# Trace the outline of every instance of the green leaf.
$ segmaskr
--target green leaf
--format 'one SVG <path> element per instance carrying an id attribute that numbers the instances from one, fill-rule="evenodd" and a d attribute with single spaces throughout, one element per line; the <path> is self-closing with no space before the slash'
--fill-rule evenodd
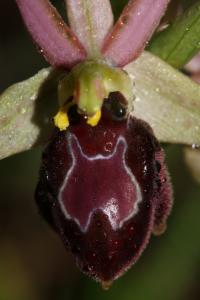
<path id="1" fill-rule="evenodd" d="M 181 16 L 172 24 L 167 27 L 167 29 L 157 34 L 152 40 L 148 50 L 161 58 L 176 68 L 180 68 L 188 62 L 194 55 L 200 51 L 200 1 L 199 1 L 191 7 Z"/>
<path id="2" fill-rule="evenodd" d="M 5 92 L 0 95 L 0 159 L 22 151 L 27 150 L 38 144 L 47 140 L 51 127 L 49 118 L 54 115 L 57 102 L 57 82 L 59 75 L 58 73 L 50 68 L 42 70 L 37 74 L 31 78 L 20 83 L 15 84 L 7 89 Z"/>
<path id="3" fill-rule="evenodd" d="M 136 98 L 133 104 L 134 108 L 133 114 L 138 117 L 148 122 L 152 127 L 158 139 L 162 142 L 170 143 L 193 144 L 200 144 L 200 86 L 194 82 L 188 77 L 184 75 L 157 57 L 147 52 L 144 52 L 139 59 L 125 67 L 125 69 L 131 77 L 134 85 L 133 90 Z"/>

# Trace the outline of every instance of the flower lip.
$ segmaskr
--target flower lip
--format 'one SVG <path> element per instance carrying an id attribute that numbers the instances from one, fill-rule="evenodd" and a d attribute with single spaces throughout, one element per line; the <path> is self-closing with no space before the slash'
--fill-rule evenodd
<path id="1" fill-rule="evenodd" d="M 60 235 L 65 245 L 72 251 L 81 270 L 101 283 L 110 282 L 122 275 L 128 268 L 137 261 L 147 244 L 152 232 L 160 233 L 163 228 L 171 208 L 171 187 L 164 164 L 163 153 L 149 126 L 144 122 L 133 117 L 116 122 L 105 108 L 102 111 L 102 117 L 98 125 L 94 127 L 89 126 L 81 116 L 80 120 L 72 125 L 65 131 L 56 130 L 55 134 L 46 149 L 36 195 L 37 202 L 43 214 Z M 138 202 L 135 180 L 130 181 L 129 170 L 135 178 L 141 191 L 142 200 Z M 62 206 L 67 210 L 68 216 Z M 132 211 L 136 214 L 131 215 Z M 73 162 L 73 153 L 75 158 Z"/>

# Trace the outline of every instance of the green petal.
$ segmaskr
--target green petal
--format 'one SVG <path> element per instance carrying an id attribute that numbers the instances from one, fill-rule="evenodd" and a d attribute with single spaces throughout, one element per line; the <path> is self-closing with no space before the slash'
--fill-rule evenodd
<path id="1" fill-rule="evenodd" d="M 0 95 L 0 159 L 4 158 L 11 155 L 31 148 L 42 141 L 45 141 L 48 137 L 49 131 L 51 127 L 50 125 L 49 118 L 53 115 L 54 108 L 57 103 L 57 94 L 56 90 L 58 74 L 50 68 L 41 70 L 39 73 L 29 79 L 19 83 L 15 84 L 7 89 L 5 92 Z"/>
<path id="2" fill-rule="evenodd" d="M 145 51 L 138 60 L 126 66 L 125 70 L 128 72 L 134 84 L 133 91 L 136 96 L 133 113 L 135 116 L 145 120 L 151 125 L 158 139 L 162 142 L 170 143 L 193 144 L 200 144 L 200 86 L 187 77 L 157 57 Z"/>

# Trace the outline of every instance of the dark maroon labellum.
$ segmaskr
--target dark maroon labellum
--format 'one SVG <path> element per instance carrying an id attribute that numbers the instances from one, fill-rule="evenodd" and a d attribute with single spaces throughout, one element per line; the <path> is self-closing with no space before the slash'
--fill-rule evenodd
<path id="1" fill-rule="evenodd" d="M 124 273 L 138 259 L 148 242 L 152 232 L 160 233 L 164 227 L 171 208 L 171 186 L 164 163 L 163 152 L 150 127 L 144 122 L 133 117 L 116 121 L 109 117 L 104 112 L 98 126 L 94 127 L 88 126 L 83 119 L 77 120 L 65 131 L 56 131 L 44 153 L 38 186 L 36 192 L 36 200 L 42 213 L 46 219 L 60 235 L 66 246 L 72 251 L 81 270 L 98 281 L 104 284 L 112 281 Z"/>

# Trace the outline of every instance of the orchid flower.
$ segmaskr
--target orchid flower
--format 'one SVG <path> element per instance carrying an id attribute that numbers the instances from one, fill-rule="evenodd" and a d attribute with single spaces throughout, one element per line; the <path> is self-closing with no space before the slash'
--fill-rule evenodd
<path id="1" fill-rule="evenodd" d="M 98 281 L 106 288 L 137 261 L 147 244 L 152 233 L 159 234 L 163 232 L 172 206 L 172 189 L 167 169 L 164 160 L 164 153 L 158 141 L 162 142 L 179 143 L 197 146 L 200 142 L 200 87 L 161 59 L 144 50 L 160 22 L 166 10 L 169 0 L 150 0 L 129 0 L 117 22 L 113 26 L 113 14 L 109 0 L 65 0 L 70 28 L 63 20 L 53 5 L 47 0 L 15 0 L 25 24 L 40 52 L 52 67 L 41 71 L 34 77 L 13 87 L 4 93 L 0 105 L 0 122 L 1 158 L 28 149 L 35 145 L 40 135 L 48 137 L 48 133 L 44 132 L 44 128 L 53 130 L 49 125 L 44 125 L 44 116 L 51 117 L 45 109 L 39 112 L 43 120 L 38 127 L 34 122 L 35 106 L 26 102 L 29 98 L 34 104 L 40 98 L 48 96 L 52 91 L 60 106 L 54 115 L 54 132 L 44 152 L 39 182 L 36 191 L 36 200 L 41 213 L 59 235 L 67 247 L 72 251 L 81 270 Z M 16 108 L 26 112 L 13 118 Z M 157 50 L 156 41 L 149 46 L 155 54 Z M 12 98 L 16 98 L 11 110 L 7 110 Z M 7 121 L 8 125 L 3 127 Z"/>

